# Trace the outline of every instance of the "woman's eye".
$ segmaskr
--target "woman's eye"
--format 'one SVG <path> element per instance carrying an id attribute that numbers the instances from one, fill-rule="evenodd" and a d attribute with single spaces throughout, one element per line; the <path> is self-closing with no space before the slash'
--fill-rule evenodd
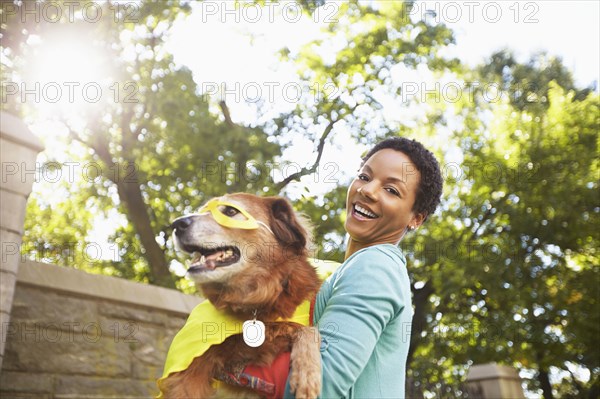
<path id="1" fill-rule="evenodd" d="M 362 173 L 358 175 L 358 179 L 360 180 L 367 181 L 369 180 L 369 177 L 365 174 Z"/>
<path id="2" fill-rule="evenodd" d="M 224 211 L 223 209 L 222 213 L 229 217 L 235 216 L 235 215 L 239 213 L 239 212 L 236 208 L 229 206 L 225 206 Z"/>
<path id="3" fill-rule="evenodd" d="M 400 197 L 400 195 L 399 191 L 394 188 L 390 187 L 386 187 L 385 190 L 394 195 Z"/>

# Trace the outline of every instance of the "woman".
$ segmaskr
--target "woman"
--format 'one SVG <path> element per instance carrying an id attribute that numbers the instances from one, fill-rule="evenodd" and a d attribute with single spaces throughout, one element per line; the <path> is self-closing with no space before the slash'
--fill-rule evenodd
<path id="1" fill-rule="evenodd" d="M 398 246 L 407 231 L 415 230 L 434 212 L 440 201 L 442 189 L 442 179 L 438 163 L 434 156 L 417 141 L 403 138 L 391 138 L 382 141 L 369 151 L 363 160 L 360 170 L 348 189 L 346 205 L 347 215 L 345 228 L 349 236 L 344 262 L 323 284 L 316 298 L 314 320 L 321 334 L 321 353 L 323 380 L 321 398 L 397 398 L 405 396 L 405 370 L 410 341 L 412 314 L 411 293 L 405 258 Z M 244 374 L 266 380 L 275 385 L 277 398 L 285 387 L 285 397 L 293 397 L 286 382 L 289 365 L 289 354 L 279 356 L 271 367 L 246 366 Z"/>

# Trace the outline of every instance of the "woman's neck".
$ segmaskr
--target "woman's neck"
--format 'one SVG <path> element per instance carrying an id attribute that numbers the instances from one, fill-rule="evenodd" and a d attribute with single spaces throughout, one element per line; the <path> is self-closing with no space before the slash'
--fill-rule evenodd
<path id="1" fill-rule="evenodd" d="M 399 241 L 395 242 L 381 241 L 383 242 L 360 242 L 350 238 L 346 249 L 345 256 L 344 260 L 348 259 L 352 255 L 358 251 L 365 248 L 370 247 L 375 245 L 386 244 L 398 245 Z"/>
<path id="2" fill-rule="evenodd" d="M 362 246 L 363 243 L 359 243 L 351 239 L 350 239 L 347 245 L 345 256 L 344 260 L 348 259 L 350 256 L 359 250 L 365 247 L 366 246 Z"/>

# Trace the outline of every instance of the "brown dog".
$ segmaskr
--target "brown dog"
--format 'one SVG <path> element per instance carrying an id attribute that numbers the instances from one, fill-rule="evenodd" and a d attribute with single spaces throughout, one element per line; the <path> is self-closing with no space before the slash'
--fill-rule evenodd
<path id="1" fill-rule="evenodd" d="M 301 303 L 314 297 L 320 285 L 320 280 L 307 258 L 307 249 L 310 239 L 304 220 L 294 212 L 288 201 L 279 197 L 262 197 L 241 193 L 224 196 L 210 202 L 212 209 L 205 208 L 204 213 L 185 216 L 173 222 L 175 244 L 181 249 L 194 255 L 188 273 L 206 298 L 218 309 L 242 321 L 256 319 L 265 323 L 266 339 L 260 347 L 249 347 L 238 333 L 229 337 L 220 344 L 211 346 L 204 354 L 194 359 L 186 370 L 172 374 L 160 385 L 165 398 L 206 398 L 218 396 L 257 397 L 256 392 L 247 389 L 221 384 L 217 393 L 212 385 L 213 379 L 237 364 L 269 365 L 278 353 L 291 350 L 290 386 L 299 398 L 316 397 L 320 393 L 321 379 L 319 339 L 316 329 L 291 322 L 275 321 L 290 318 Z"/>

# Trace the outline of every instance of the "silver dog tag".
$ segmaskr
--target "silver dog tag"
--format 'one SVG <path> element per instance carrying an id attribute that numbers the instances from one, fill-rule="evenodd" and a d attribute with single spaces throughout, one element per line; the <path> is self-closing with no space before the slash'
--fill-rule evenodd
<path id="1" fill-rule="evenodd" d="M 248 320 L 243 323 L 243 339 L 246 344 L 251 347 L 259 347 L 264 343 L 265 339 L 265 327 L 264 323 L 258 320 Z"/>

